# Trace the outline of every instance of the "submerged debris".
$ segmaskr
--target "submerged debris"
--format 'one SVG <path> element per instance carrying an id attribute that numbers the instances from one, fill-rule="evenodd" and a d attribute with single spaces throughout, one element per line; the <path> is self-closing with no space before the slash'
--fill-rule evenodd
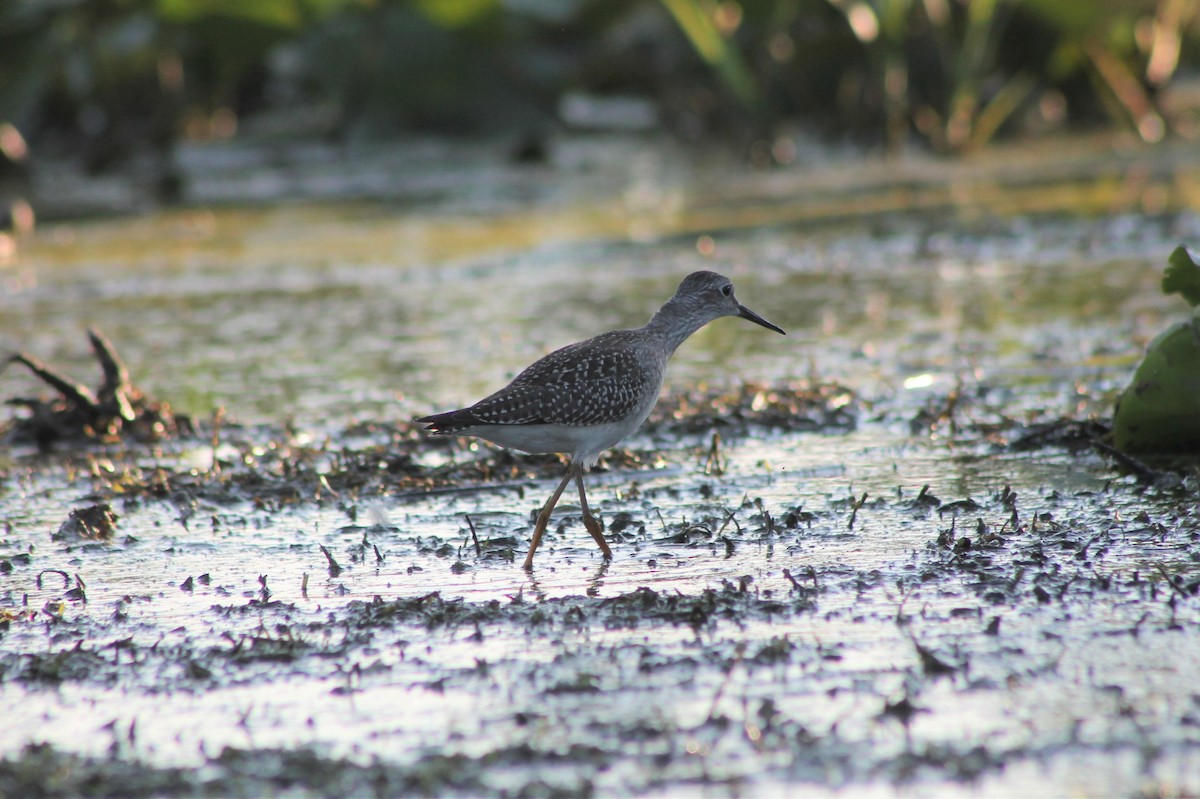
<path id="1" fill-rule="evenodd" d="M 839 384 L 798 381 L 769 386 L 756 383 L 746 383 L 735 389 L 722 391 L 707 390 L 669 395 L 660 400 L 646 427 L 652 432 L 663 431 L 676 434 L 692 434 L 716 430 L 746 433 L 751 426 L 770 427 L 790 432 L 799 431 L 853 430 L 857 422 L 856 406 L 857 398 L 852 390 Z"/>
<path id="2" fill-rule="evenodd" d="M 244 427 L 225 421 L 212 455 L 213 468 L 171 468 L 160 461 L 152 468 L 111 458 L 99 466 L 91 462 L 79 465 L 94 475 L 98 496 L 171 501 L 189 505 L 201 499 L 224 504 L 248 501 L 259 507 L 280 507 L 308 501 L 336 502 L 352 509 L 356 501 L 383 496 L 426 496 L 432 493 L 468 493 L 561 476 L 563 461 L 559 455 L 528 455 L 452 438 L 425 439 L 413 424 L 357 423 L 350 429 L 316 443 L 277 429 Z M 643 430 L 657 443 L 610 449 L 601 459 L 602 467 L 631 471 L 650 469 L 662 463 L 662 438 L 714 434 L 732 439 L 758 428 L 844 432 L 856 426 L 856 399 L 849 390 L 833 384 L 789 384 L 770 387 L 750 383 L 735 390 L 695 392 L 665 397 Z M 203 439 L 207 430 L 188 426 L 188 431 Z M 358 441 L 354 447 L 333 444 L 353 438 Z"/>
<path id="3" fill-rule="evenodd" d="M 169 438 L 192 429 L 188 417 L 174 415 L 167 403 L 150 399 L 131 383 L 128 370 L 110 343 L 98 329 L 92 328 L 88 332 L 94 355 L 103 372 L 103 380 L 96 392 L 64 376 L 31 355 L 21 352 L 9 356 L 0 369 L 12 363 L 23 364 L 60 395 L 53 399 L 10 398 L 7 404 L 27 409 L 29 415 L 14 419 L 4 434 L 11 441 L 17 443 L 34 443 L 44 450 L 59 441 L 95 440 L 110 441 L 130 437 L 141 441 Z"/>
<path id="4" fill-rule="evenodd" d="M 80 541 L 108 541 L 113 538 L 119 517 L 108 504 L 98 504 L 89 507 L 71 511 L 69 517 L 51 537 L 55 540 L 71 542 Z"/>

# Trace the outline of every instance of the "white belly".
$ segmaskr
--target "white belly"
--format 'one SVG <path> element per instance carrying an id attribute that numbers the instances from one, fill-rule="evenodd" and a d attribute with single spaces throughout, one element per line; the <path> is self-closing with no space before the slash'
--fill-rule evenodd
<path id="1" fill-rule="evenodd" d="M 522 425 L 482 425 L 461 430 L 458 434 L 479 437 L 502 446 L 530 453 L 566 453 L 571 455 L 572 461 L 585 468 L 593 466 L 601 452 L 617 444 L 631 433 L 645 420 L 641 417 L 617 422 L 585 426 L 573 426 L 554 424 Z"/>

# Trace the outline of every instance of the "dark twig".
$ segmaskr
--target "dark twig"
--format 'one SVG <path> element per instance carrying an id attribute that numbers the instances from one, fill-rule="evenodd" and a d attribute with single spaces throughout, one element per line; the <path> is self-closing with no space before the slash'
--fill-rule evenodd
<path id="1" fill-rule="evenodd" d="M 719 476 L 723 474 L 725 470 L 722 462 L 721 443 L 721 438 L 719 432 L 713 431 L 711 442 L 703 470 L 705 475 L 714 475 Z"/>
<path id="2" fill-rule="evenodd" d="M 1185 599 L 1190 598 L 1190 594 L 1177 584 L 1172 576 L 1171 576 L 1162 563 L 1156 563 L 1155 566 L 1164 579 L 1179 596 Z"/>
<path id="3" fill-rule="evenodd" d="M 1152 482 L 1156 481 L 1163 476 L 1162 472 L 1156 470 L 1135 458 L 1094 437 L 1091 441 L 1093 447 L 1102 453 L 1109 456 L 1127 468 L 1140 478 Z"/>
<path id="4" fill-rule="evenodd" d="M 64 587 L 70 585 L 71 580 L 69 574 L 63 570 L 53 569 L 47 569 L 38 573 L 36 580 L 36 585 L 39 589 L 43 587 L 43 575 L 48 574 L 57 574 L 61 576 L 64 582 Z"/>
<path id="5" fill-rule="evenodd" d="M 480 542 L 477 535 L 476 529 L 469 514 L 466 514 L 465 518 L 469 527 L 474 544 L 477 557 L 482 557 L 482 552 Z"/>
<path id="6" fill-rule="evenodd" d="M 328 570 L 330 578 L 335 578 L 340 575 L 342 569 L 327 548 L 323 545 L 319 545 L 319 549 L 326 558 L 328 563 Z"/>
<path id="7" fill-rule="evenodd" d="M 8 358 L 5 365 L 9 363 L 19 363 L 30 369 L 34 374 L 61 394 L 69 403 L 94 414 L 98 411 L 99 405 L 96 398 L 86 386 L 72 381 L 56 372 L 34 357 L 23 353 L 15 353 Z"/>
<path id="8" fill-rule="evenodd" d="M 848 530 L 853 530 L 855 524 L 858 511 L 864 506 L 869 494 L 865 491 L 862 496 L 856 501 L 854 503 L 848 525 Z"/>
<path id="9" fill-rule="evenodd" d="M 97 360 L 100 364 L 105 377 L 98 393 L 98 399 L 102 405 L 112 405 L 116 415 L 128 422 L 134 421 L 136 414 L 130 402 L 129 396 L 131 385 L 128 369 L 119 357 L 106 337 L 97 328 L 90 328 L 87 333 Z"/>

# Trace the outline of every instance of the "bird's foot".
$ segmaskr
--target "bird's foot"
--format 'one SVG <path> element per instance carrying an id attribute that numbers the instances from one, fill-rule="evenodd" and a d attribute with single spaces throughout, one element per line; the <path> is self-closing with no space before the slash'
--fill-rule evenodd
<path id="1" fill-rule="evenodd" d="M 534 556 L 547 526 L 549 521 L 549 507 L 546 507 L 538 516 L 528 552 L 522 568 L 527 571 L 532 570 Z"/>
<path id="2" fill-rule="evenodd" d="M 600 522 L 594 517 L 589 514 L 584 514 L 583 519 L 585 526 L 601 550 L 605 558 L 611 560 L 613 557 L 612 552 L 603 534 L 603 528 Z"/>

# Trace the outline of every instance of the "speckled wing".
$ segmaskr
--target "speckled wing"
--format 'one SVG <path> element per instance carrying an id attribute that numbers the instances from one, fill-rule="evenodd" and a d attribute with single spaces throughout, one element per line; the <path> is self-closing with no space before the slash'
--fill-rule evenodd
<path id="1" fill-rule="evenodd" d="M 646 363 L 626 331 L 615 331 L 552 352 L 525 369 L 507 386 L 467 408 L 417 420 L 429 424 L 432 431 L 450 433 L 475 425 L 552 424 L 579 426 L 608 423 L 626 418 L 647 402 L 655 399 L 661 383 L 661 367 L 656 363 Z"/>

